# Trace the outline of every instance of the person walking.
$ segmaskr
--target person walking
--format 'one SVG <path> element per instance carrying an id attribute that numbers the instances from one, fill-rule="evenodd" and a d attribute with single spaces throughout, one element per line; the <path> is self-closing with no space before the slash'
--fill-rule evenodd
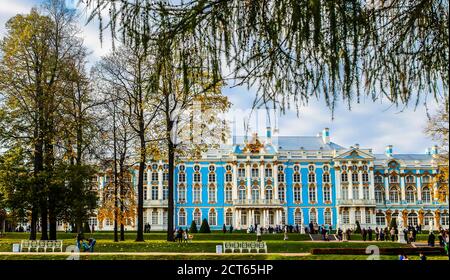
<path id="1" fill-rule="evenodd" d="M 372 241 L 373 237 L 372 238 L 373 232 L 373 231 L 370 226 L 368 229 L 368 237 L 369 241 Z"/>
<path id="2" fill-rule="evenodd" d="M 288 231 L 287 226 L 285 226 L 284 231 L 284 240 L 288 240 L 288 233 L 287 235 Z"/>
<path id="3" fill-rule="evenodd" d="M 262 241 L 261 231 L 261 227 L 257 227 L 256 233 L 257 237 L 257 241 L 260 242 Z"/>

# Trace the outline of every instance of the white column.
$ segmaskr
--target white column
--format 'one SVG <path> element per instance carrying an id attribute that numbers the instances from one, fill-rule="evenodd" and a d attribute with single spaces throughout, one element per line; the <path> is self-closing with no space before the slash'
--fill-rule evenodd
<path id="1" fill-rule="evenodd" d="M 417 196 L 417 200 L 420 201 L 422 200 L 421 188 L 422 186 L 421 187 L 421 182 L 420 177 L 415 177 L 416 179 Z M 418 174 L 420 174 L 420 171 L 418 170 L 415 172 Z"/>
<path id="2" fill-rule="evenodd" d="M 385 200 L 390 200 L 389 193 L 389 176 L 385 176 L 384 179 L 385 195 Z M 385 173 L 386 174 L 388 174 L 388 170 L 386 168 Z"/>
<path id="3" fill-rule="evenodd" d="M 260 194 L 260 199 L 265 199 L 265 186 L 264 175 L 265 177 L 264 170 L 264 163 L 261 163 L 260 166 L 260 184 L 261 193 Z"/>
<path id="4" fill-rule="evenodd" d="M 373 200 L 375 199 L 374 188 L 374 170 L 370 170 L 369 168 L 369 181 L 370 179 L 369 186 L 369 199 Z"/>
<path id="5" fill-rule="evenodd" d="M 162 199 L 163 195 L 163 172 L 162 168 L 158 170 L 158 200 Z"/>
<path id="6" fill-rule="evenodd" d="M 336 193 L 336 199 L 338 200 L 342 199 L 341 196 L 341 168 L 338 169 L 340 170 L 336 170 L 335 168 L 335 175 Z"/>
<path id="7" fill-rule="evenodd" d="M 400 182 L 401 196 L 401 200 L 402 202 L 406 200 L 405 182 L 405 178 L 404 176 L 400 176 Z M 403 170 L 400 170 L 400 174 L 398 175 L 403 175 Z"/>
<path id="8" fill-rule="evenodd" d="M 353 172 L 349 167 L 348 174 L 348 179 L 349 185 L 348 190 L 349 194 L 348 192 L 348 198 L 351 200 L 355 199 L 353 197 L 353 183 L 352 176 Z"/>
<path id="9" fill-rule="evenodd" d="M 233 174 L 232 173 L 233 178 L 232 183 L 232 198 L 233 200 L 237 200 L 238 198 L 238 185 L 239 187 L 237 176 L 237 164 L 233 164 L 232 166 Z"/>
<path id="10" fill-rule="evenodd" d="M 366 218 L 365 207 L 361 207 L 360 209 L 361 213 L 361 224 L 365 224 L 366 222 Z"/>
<path id="11" fill-rule="evenodd" d="M 274 193 L 274 199 L 279 199 L 278 190 L 278 165 L 273 164 L 272 166 L 273 170 L 273 181 L 274 187 L 273 185 Z"/>
<path id="12" fill-rule="evenodd" d="M 359 199 L 363 199 L 363 187 L 362 176 L 362 172 L 358 170 L 358 180 L 359 184 L 358 189 L 359 195 Z"/>
<path id="13" fill-rule="evenodd" d="M 251 164 L 246 164 L 246 169 L 247 185 L 247 199 L 251 200 Z"/>

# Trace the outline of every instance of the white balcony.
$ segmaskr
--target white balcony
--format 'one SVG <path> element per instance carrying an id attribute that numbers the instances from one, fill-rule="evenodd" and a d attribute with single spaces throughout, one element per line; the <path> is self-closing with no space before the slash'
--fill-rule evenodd
<path id="1" fill-rule="evenodd" d="M 347 199 L 345 200 L 338 200 L 337 202 L 337 206 L 373 206 L 373 208 L 376 204 L 376 201 L 373 199 Z"/>
<path id="2" fill-rule="evenodd" d="M 282 202 L 278 199 L 255 199 L 257 200 L 249 199 L 236 199 L 238 200 L 233 200 L 233 205 L 235 206 L 239 206 L 243 207 L 248 206 L 248 207 L 261 206 L 282 206 Z"/>
<path id="3" fill-rule="evenodd" d="M 164 200 L 160 199 L 158 200 L 144 200 L 144 207 L 167 207 L 168 205 L 168 200 Z"/>

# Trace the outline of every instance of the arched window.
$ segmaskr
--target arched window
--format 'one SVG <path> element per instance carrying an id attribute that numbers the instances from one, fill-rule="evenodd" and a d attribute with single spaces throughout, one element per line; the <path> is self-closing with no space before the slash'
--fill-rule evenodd
<path id="1" fill-rule="evenodd" d="M 323 171 L 326 172 L 330 171 L 329 170 L 329 166 L 328 165 L 324 165 L 323 167 Z"/>
<path id="2" fill-rule="evenodd" d="M 179 211 L 178 220 L 178 224 L 181 226 L 185 226 L 186 224 L 186 214 L 184 209 L 182 207 Z"/>
<path id="3" fill-rule="evenodd" d="M 245 200 L 247 198 L 246 195 L 246 190 L 244 186 L 240 186 L 239 188 L 238 195 L 239 200 Z"/>
<path id="4" fill-rule="evenodd" d="M 226 213 L 225 222 L 226 225 L 228 226 L 232 225 L 233 218 L 233 214 L 231 209 L 228 209 Z"/>
<path id="5" fill-rule="evenodd" d="M 301 203 L 301 187 L 297 184 L 295 185 L 294 186 L 293 192 L 294 198 L 294 203 Z"/>
<path id="6" fill-rule="evenodd" d="M 409 213 L 407 218 L 407 222 L 408 226 L 417 226 L 418 224 L 418 217 L 416 213 Z"/>
<path id="7" fill-rule="evenodd" d="M 377 213 L 376 216 L 376 225 L 379 226 L 383 227 L 386 226 L 386 222 L 385 215 L 382 213 Z"/>
<path id="8" fill-rule="evenodd" d="M 217 182 L 216 181 L 216 174 L 214 172 L 210 172 L 212 173 L 209 173 L 208 178 L 208 182 L 213 183 Z"/>
<path id="9" fill-rule="evenodd" d="M 315 183 L 315 173 L 311 173 L 313 172 L 309 173 L 308 178 L 308 182 L 311 183 Z"/>
<path id="10" fill-rule="evenodd" d="M 216 226 L 217 224 L 217 216 L 216 212 L 214 208 L 211 208 L 209 212 L 208 218 L 209 216 L 209 220 L 208 222 L 210 226 Z"/>
<path id="11" fill-rule="evenodd" d="M 299 172 L 300 168 L 301 167 L 297 164 L 293 166 L 294 172 Z"/>
<path id="12" fill-rule="evenodd" d="M 184 172 L 180 172 L 178 175 L 178 182 L 181 183 L 185 183 L 186 181 L 186 174 Z"/>
<path id="13" fill-rule="evenodd" d="M 232 200 L 232 187 L 233 186 L 227 185 L 225 189 L 225 201 L 227 202 L 231 202 Z"/>
<path id="14" fill-rule="evenodd" d="M 331 200 L 331 188 L 327 183 L 323 188 L 323 198 L 324 202 L 330 202 Z"/>
<path id="15" fill-rule="evenodd" d="M 194 210 L 193 219 L 198 227 L 199 225 L 200 227 L 202 219 L 201 216 L 201 212 L 198 208 Z"/>
<path id="16" fill-rule="evenodd" d="M 252 166 L 251 172 L 251 176 L 254 178 L 260 177 L 259 176 L 259 169 L 257 165 L 256 164 Z"/>
<path id="17" fill-rule="evenodd" d="M 195 166 L 194 164 L 194 170 L 195 172 L 199 172 L 200 171 L 200 167 L 197 163 Z"/>
<path id="18" fill-rule="evenodd" d="M 434 224 L 434 217 L 433 213 L 429 212 L 424 215 L 424 221 L 423 219 L 424 225 L 428 227 L 430 223 L 431 222 L 432 222 L 434 226 L 435 222 Z"/>
<path id="19" fill-rule="evenodd" d="M 281 182 L 285 182 L 285 177 L 283 172 L 279 172 L 277 175 L 277 178 L 278 182 L 283 183 Z"/>
<path id="20" fill-rule="evenodd" d="M 375 188 L 375 199 L 377 204 L 383 204 L 384 202 L 384 189 L 382 187 L 378 186 L 376 187 Z"/>
<path id="21" fill-rule="evenodd" d="M 355 210 L 355 222 L 357 222 L 361 223 L 361 216 L 362 218 L 361 214 L 361 210 L 357 209 L 359 210 Z"/>
<path id="22" fill-rule="evenodd" d="M 295 211 L 294 216 L 294 224 L 298 225 L 302 225 L 302 219 L 301 210 L 297 208 Z"/>
<path id="23" fill-rule="evenodd" d="M 422 177 L 422 182 L 423 184 L 430 183 L 430 176 L 427 175 Z"/>
<path id="24" fill-rule="evenodd" d="M 410 175 L 406 176 L 406 183 L 414 183 L 415 179 L 414 181 L 414 176 Z"/>
<path id="25" fill-rule="evenodd" d="M 359 187 L 354 185 L 352 188 L 352 191 L 353 199 L 359 199 Z"/>
<path id="26" fill-rule="evenodd" d="M 441 215 L 441 222 L 440 220 L 441 226 L 449 226 L 449 215 L 448 213 L 444 213 L 442 214 Z"/>
<path id="27" fill-rule="evenodd" d="M 266 187 L 265 190 L 265 199 L 270 200 L 274 199 L 273 198 L 273 192 L 272 185 L 271 187 L 270 185 Z"/>
<path id="28" fill-rule="evenodd" d="M 184 186 L 179 186 L 178 189 L 178 202 L 181 203 L 185 203 L 186 199 L 186 187 Z"/>
<path id="29" fill-rule="evenodd" d="M 246 173 L 245 166 L 241 164 L 240 166 L 239 164 L 238 173 L 238 177 L 241 178 L 245 177 L 246 175 Z"/>
<path id="30" fill-rule="evenodd" d="M 389 192 L 389 198 L 392 203 L 399 203 L 399 192 L 398 188 L 394 187 L 392 187 Z"/>
<path id="31" fill-rule="evenodd" d="M 308 195 L 310 204 L 311 203 L 313 203 L 317 201 L 316 196 L 316 187 L 314 185 L 310 185 L 308 189 Z"/>
<path id="32" fill-rule="evenodd" d="M 406 202 L 409 203 L 415 203 L 416 199 L 416 193 L 414 187 L 410 186 L 408 188 L 407 186 L 406 193 Z"/>
<path id="33" fill-rule="evenodd" d="M 309 164 L 308 169 L 310 172 L 314 172 L 315 168 L 314 165 L 310 165 Z"/>
<path id="34" fill-rule="evenodd" d="M 278 165 L 278 170 L 279 172 L 283 172 L 284 171 L 284 167 L 282 165 Z"/>
<path id="35" fill-rule="evenodd" d="M 310 223 L 316 224 L 317 222 L 317 213 L 315 208 L 311 208 L 309 214 L 309 219 Z"/>
<path id="36" fill-rule="evenodd" d="M 326 207 L 324 214 L 324 220 L 325 224 L 330 225 L 332 224 L 332 216 L 331 209 L 327 208 Z"/>
<path id="37" fill-rule="evenodd" d="M 201 189 L 199 185 L 197 185 L 193 187 L 193 203 L 200 203 L 201 201 Z"/>
<path id="38" fill-rule="evenodd" d="M 330 183 L 330 174 L 326 172 L 326 173 L 323 174 L 323 178 L 322 179 L 323 183 Z"/>
<path id="39" fill-rule="evenodd" d="M 185 165 L 184 164 L 180 164 L 179 167 L 178 166 L 180 172 L 184 172 L 185 170 Z"/>
<path id="40" fill-rule="evenodd" d="M 348 182 L 348 174 L 345 172 L 341 174 L 341 181 L 345 183 Z"/>
<path id="41" fill-rule="evenodd" d="M 284 185 L 279 185 L 278 188 L 278 197 L 281 202 L 285 202 L 286 198 L 285 191 L 285 189 Z"/>
<path id="42" fill-rule="evenodd" d="M 272 169 L 271 165 L 267 165 L 265 169 L 265 177 L 268 178 L 272 177 Z"/>
<path id="43" fill-rule="evenodd" d="M 255 201 L 259 200 L 260 198 L 260 190 L 258 186 L 254 185 L 252 188 L 251 192 L 252 196 L 252 200 Z"/>
<path id="44" fill-rule="evenodd" d="M 210 172 L 214 172 L 215 170 L 215 166 L 214 165 L 210 165 L 208 168 Z"/>
<path id="45" fill-rule="evenodd" d="M 216 187 L 214 185 L 210 185 L 208 188 L 208 202 L 211 203 L 215 203 L 216 201 Z"/>
<path id="46" fill-rule="evenodd" d="M 426 204 L 432 203 L 431 202 L 431 192 L 429 187 L 423 187 L 422 192 L 422 202 Z"/>

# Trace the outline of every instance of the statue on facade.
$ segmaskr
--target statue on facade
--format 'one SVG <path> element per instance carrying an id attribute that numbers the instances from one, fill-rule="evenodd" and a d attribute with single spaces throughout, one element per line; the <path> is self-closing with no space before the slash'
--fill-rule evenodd
<path id="1" fill-rule="evenodd" d="M 404 231 L 405 231 L 403 218 L 402 215 L 398 215 L 398 222 L 397 226 L 398 234 L 398 242 L 401 243 L 407 243 L 406 238 L 405 240 L 405 235 Z"/>

